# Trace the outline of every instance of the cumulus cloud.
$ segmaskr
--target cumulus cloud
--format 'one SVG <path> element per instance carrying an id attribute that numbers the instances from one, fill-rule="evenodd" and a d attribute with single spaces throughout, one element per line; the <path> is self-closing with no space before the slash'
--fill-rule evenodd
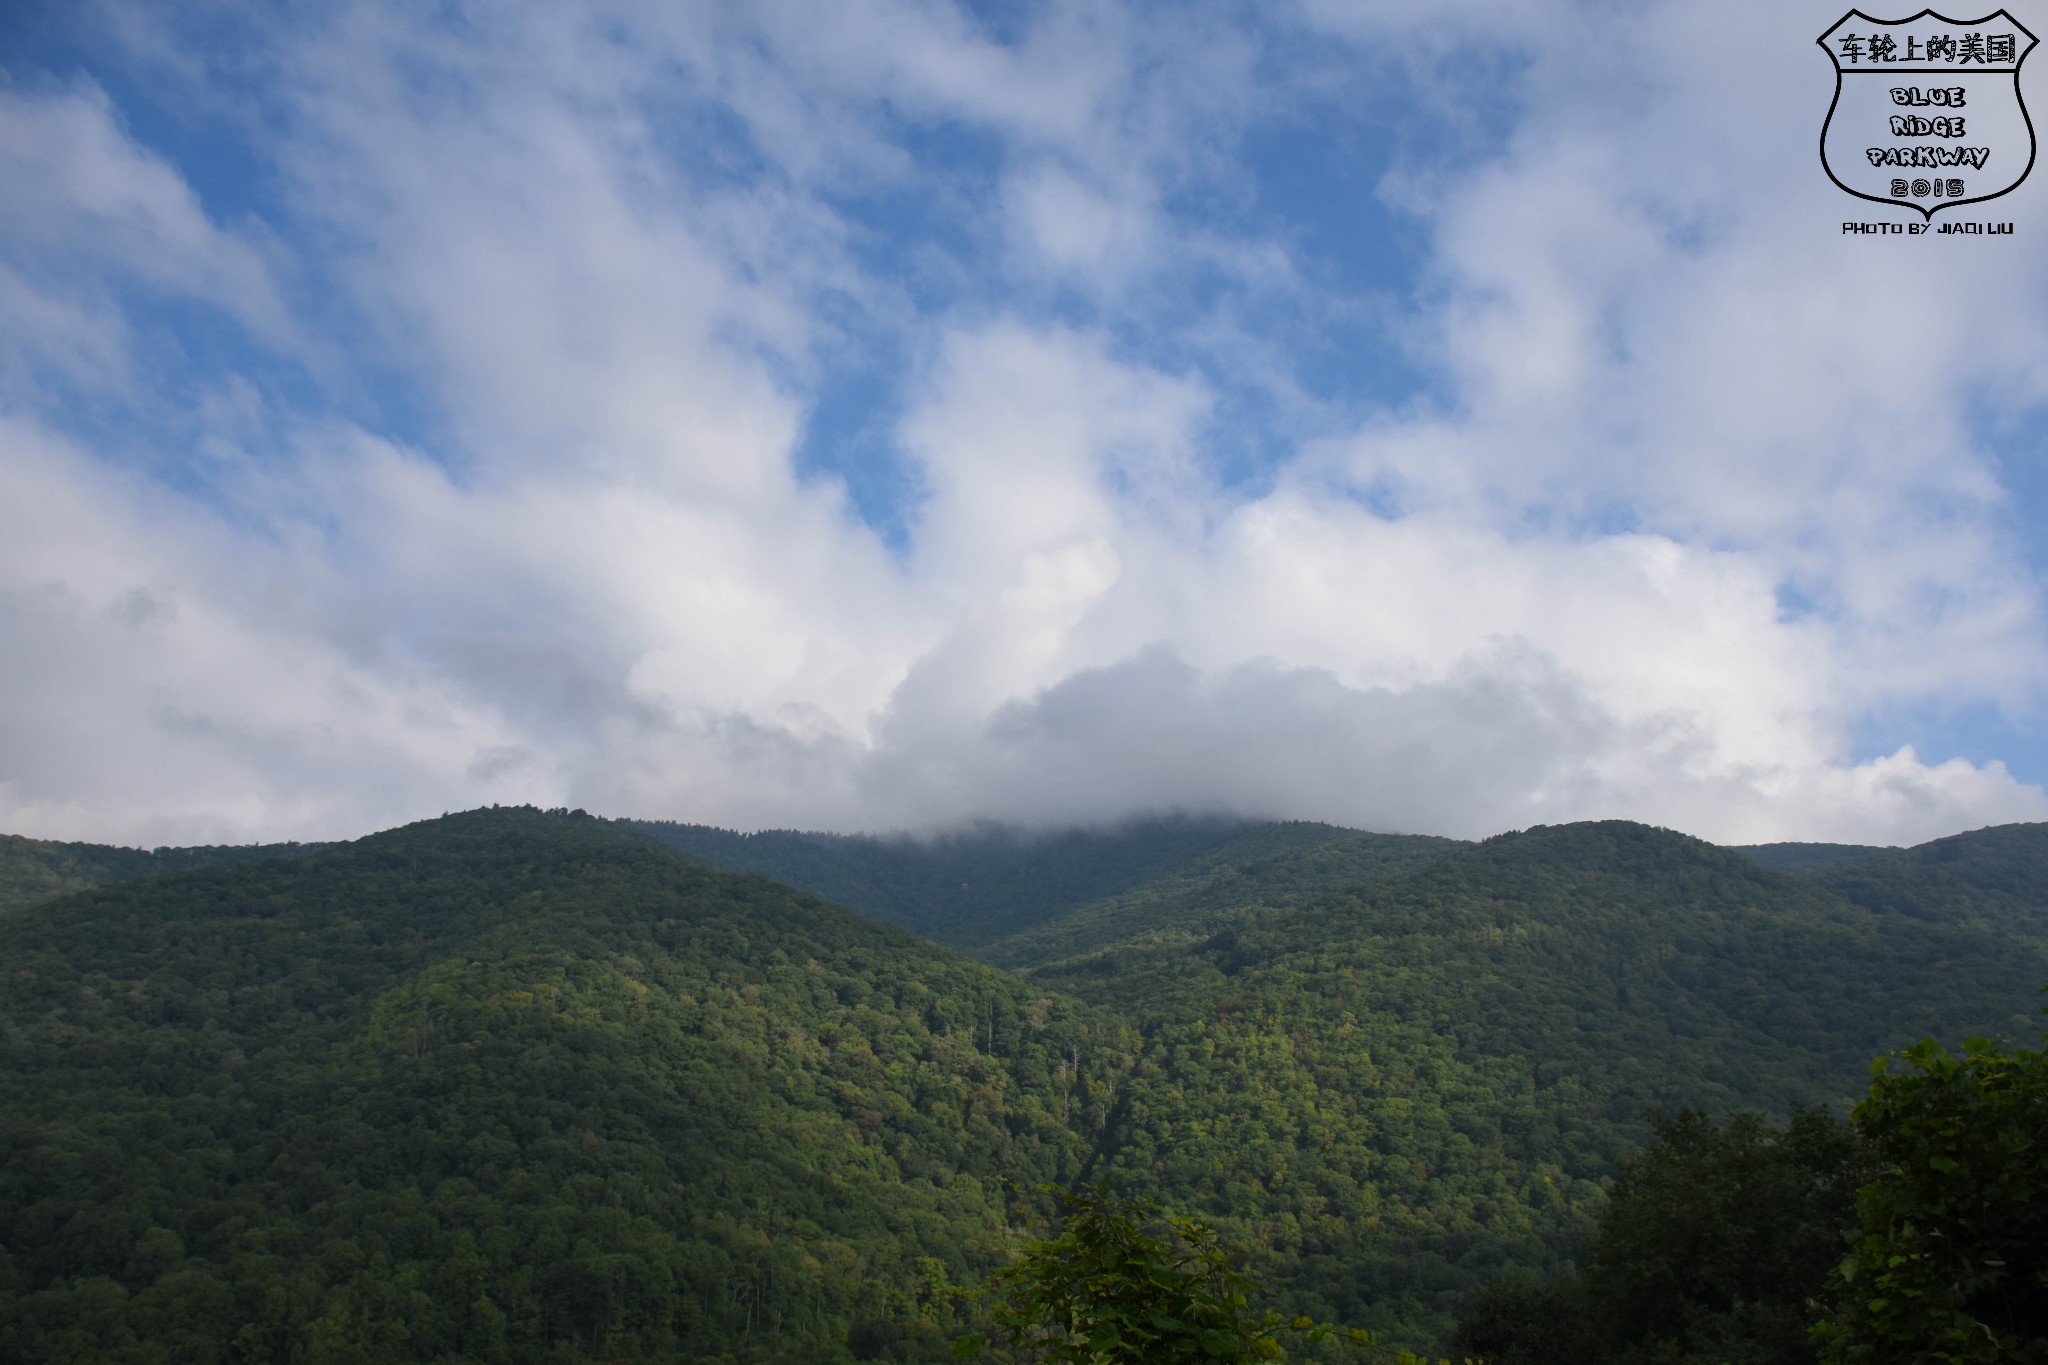
<path id="1" fill-rule="evenodd" d="M 145 844 L 295 836 L 383 821 L 393 809 L 437 807 L 450 777 L 480 748 L 517 742 L 490 709 L 467 704 L 440 680 L 372 648 L 355 657 L 335 639 L 337 623 L 308 598 L 321 592 L 327 569 L 162 490 L 137 491 L 49 433 L 0 417 L 0 449 L 9 495 L 0 499 L 0 620 L 7 656 L 0 682 L 0 827 L 78 836 L 111 828 L 119 837 Z"/>
<path id="2" fill-rule="evenodd" d="M 1852 747 L 1862 719 L 1931 701 L 2027 708 L 2045 673 L 2039 596 L 1986 430 L 2048 397 L 2042 265 L 2007 237 L 1953 246 L 1838 238 L 1847 201 L 1809 164 L 1828 77 L 1805 24 L 1775 8 L 1531 6 L 1307 6 L 1281 19 L 1048 3 L 998 31 L 949 4 L 507 7 L 458 19 L 362 0 L 295 23 L 252 17 L 225 54 L 143 9 L 103 35 L 162 104 L 201 89 L 272 175 L 275 194 L 230 224 L 96 83 L 0 90 L 0 163 L 37 190 L 0 208 L 1 470 L 0 827 L 25 833 L 141 841 L 334 836 L 478 801 L 521 800 L 756 827 L 920 828 L 985 817 L 1049 825 L 1168 810 L 1220 810 L 1469 835 L 1536 822 L 1628 815 L 1723 839 L 1909 840 L 2048 812 L 2048 797 L 1998 764 Z M 1261 130 L 1323 124 L 1356 147 L 1403 128 L 1376 168 L 1383 214 L 1421 245 L 1390 306 L 1383 271 L 1336 258 L 1262 200 Z M 1393 403 L 1302 338 L 1363 315 L 1425 380 Z M 898 476 L 888 517 L 859 511 L 860 460 L 816 458 L 848 435 L 827 410 L 852 389 Z M 168 392 L 134 358 L 188 338 L 167 297 L 211 310 L 240 329 Z"/>

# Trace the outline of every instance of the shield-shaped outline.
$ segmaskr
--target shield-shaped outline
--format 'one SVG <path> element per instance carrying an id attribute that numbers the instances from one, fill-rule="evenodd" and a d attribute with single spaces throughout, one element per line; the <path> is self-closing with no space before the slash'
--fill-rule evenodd
<path id="1" fill-rule="evenodd" d="M 2020 70 L 2039 39 L 2004 7 L 1974 20 L 1956 20 L 1928 8 L 1902 19 L 1880 20 L 1852 7 L 1815 40 L 1828 56 L 1836 76 L 1835 91 L 1819 136 L 1819 153 L 1823 168 L 1836 186 L 1853 196 L 1889 205 L 1915 209 L 1923 213 L 1923 221 L 1931 221 L 1932 214 L 1946 208 L 1987 201 L 2009 193 L 2027 180 L 2037 158 L 2038 140 L 2019 85 Z M 1873 25 L 1888 27 L 1914 23 L 1927 17 L 1961 28 L 1987 24 L 2002 18 L 2031 41 L 2015 62 L 2012 74 L 2015 100 L 2028 133 L 2029 153 L 2026 167 L 2012 183 L 1990 195 L 1945 200 L 1930 207 L 1907 200 L 1868 194 L 1853 188 L 1837 177 L 1827 158 L 1827 131 L 1840 101 L 1845 77 L 1849 74 L 1883 74 L 1886 68 L 1874 67 L 1867 71 L 1845 72 L 1836 53 L 1827 47 L 1827 39 L 1852 18 Z"/>

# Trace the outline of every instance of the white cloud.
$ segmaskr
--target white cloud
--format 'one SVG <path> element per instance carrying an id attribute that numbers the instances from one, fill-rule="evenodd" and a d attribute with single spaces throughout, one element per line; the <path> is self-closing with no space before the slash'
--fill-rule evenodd
<path id="1" fill-rule="evenodd" d="M 42 375 L 54 377 L 82 389 L 122 389 L 130 380 L 127 327 L 119 312 L 102 300 L 65 298 L 35 286 L 4 263 L 0 263 L 0 391 L 30 401 L 43 385 Z"/>
<path id="2" fill-rule="evenodd" d="M 425 416 L 395 432 L 226 368 L 166 410 L 126 368 L 152 290 L 206 299 L 282 352 L 312 354 L 256 240 L 214 223 L 175 167 L 142 149 L 96 87 L 0 98 L 0 158 L 39 192 L 0 211 L 0 380 L 30 408 L 0 429 L 1 525 L 0 827 L 79 838 L 330 836 L 474 801 L 522 799 L 736 824 L 890 828 L 989 816 L 1047 823 L 1186 806 L 1471 834 L 1539 821 L 1630 815 L 1720 838 L 1911 839 L 2048 812 L 2048 799 L 1998 766 L 1851 751 L 1859 716 L 1923 700 L 2028 705 L 2043 673 L 2041 612 L 1981 427 L 2044 398 L 2043 269 L 2015 240 L 1860 242 L 1829 231 L 1849 210 L 1809 162 L 1825 71 L 1803 22 L 1778 10 L 1531 6 L 1503 28 L 1485 6 L 1305 8 L 1277 29 L 1055 4 L 1005 38 L 940 3 L 504 10 L 442 29 L 397 6 L 346 5 L 307 29 L 253 25 L 249 42 L 279 120 L 260 150 L 280 171 L 279 236 L 321 303 L 315 381 L 342 395 L 399 372 Z M 1412 337 L 1446 397 L 1369 415 L 1310 398 L 1268 316 L 1319 317 L 1301 240 L 1246 228 L 1245 134 L 1289 103 L 1291 62 L 1331 117 L 1377 118 L 1330 94 L 1331 35 L 1428 109 L 1501 100 L 1502 139 L 1405 146 L 1383 185 L 1429 240 Z M 810 403 L 867 346 L 886 355 L 890 438 L 912 481 L 901 547 L 860 522 L 838 479 L 797 470 Z M 96 389 L 135 405 L 119 439 L 69 429 L 64 394 Z M 160 488 L 125 452 L 154 441 L 203 471 L 199 493 Z M 1263 480 L 1218 481 L 1245 447 L 1312 430 Z M 168 21 L 145 41 L 204 66 Z"/>
<path id="3" fill-rule="evenodd" d="M 175 168 L 141 148 L 125 134 L 104 91 L 87 84 L 40 94 L 0 88 L 0 178 L 10 189 L 0 201 L 0 243 L 19 271 L 32 269 L 45 284 L 59 281 L 97 293 L 121 277 L 216 304 L 253 329 L 280 340 L 287 329 L 269 267 L 254 245 L 214 225 Z M 15 290 L 44 296 L 43 308 L 62 307 L 41 288 L 16 281 Z"/>
<path id="4" fill-rule="evenodd" d="M 0 827 L 66 837 L 115 837 L 146 843 L 331 836 L 397 816 L 427 813 L 456 791 L 481 799 L 488 782 L 465 788 L 459 777 L 478 749 L 512 740 L 485 709 L 464 705 L 410 661 L 385 654 L 367 666 L 323 638 L 303 610 L 303 591 L 323 578 L 323 568 L 234 530 L 172 495 L 136 492 L 47 431 L 0 419 L 0 463 L 9 495 L 0 499 L 0 638 L 8 642 L 0 682 Z"/>
<path id="5" fill-rule="evenodd" d="M 1053 271 L 1114 279 L 1141 262 L 1148 247 L 1158 249 L 1150 235 L 1151 205 L 1122 203 L 1101 189 L 1085 184 L 1065 167 L 1042 163 L 1018 175 L 1009 188 L 1011 212 L 1024 253 Z"/>

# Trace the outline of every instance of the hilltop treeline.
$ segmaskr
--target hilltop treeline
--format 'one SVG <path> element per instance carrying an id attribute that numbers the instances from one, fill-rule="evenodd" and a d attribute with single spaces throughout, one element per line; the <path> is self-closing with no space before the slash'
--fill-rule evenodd
<path id="1" fill-rule="evenodd" d="M 1008 917 L 980 939 L 1001 970 L 781 884 L 675 854 L 668 833 L 509 808 L 449 817 L 337 847 L 97 886 L 0 915 L 0 1355 L 17 1360 L 936 1360 L 981 1309 L 961 1293 L 1015 1253 L 1019 1186 L 1092 1181 L 1204 1218 L 1252 1254 L 1277 1306 L 1441 1350 L 1490 1285 L 1575 1285 L 1631 1155 L 1668 1138 L 1645 1115 L 1848 1105 L 1870 1058 L 1920 1034 L 2018 1033 L 2048 972 L 2011 846 L 1945 860 L 1920 899 L 1843 894 L 1830 879 L 1883 864 L 1838 858 L 1794 877 L 1683 836 L 1620 823 L 1536 830 L 1477 846 L 1296 826 L 1175 822 L 1064 844 L 994 834 L 993 872 L 1056 893 L 987 892 Z M 931 908 L 966 848 L 793 836 L 816 878 L 851 856 L 871 896 Z"/>

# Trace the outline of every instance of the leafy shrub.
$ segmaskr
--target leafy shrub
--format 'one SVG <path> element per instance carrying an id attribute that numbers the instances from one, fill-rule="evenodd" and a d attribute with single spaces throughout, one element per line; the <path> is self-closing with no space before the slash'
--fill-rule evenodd
<path id="1" fill-rule="evenodd" d="M 1818 1331 L 1830 1362 L 1938 1361 L 1965 1364 L 2048 1360 L 2048 1052 L 2004 1049 L 1988 1040 L 1971 1038 L 1959 1058 L 1928 1039 L 1898 1055 L 1907 1069 L 1894 1072 L 1891 1057 L 1879 1060 L 1869 1096 L 1856 1107 L 1855 1120 L 1881 1169 L 1861 1192 L 1853 1251 L 1834 1276 L 1840 1311 Z"/>

